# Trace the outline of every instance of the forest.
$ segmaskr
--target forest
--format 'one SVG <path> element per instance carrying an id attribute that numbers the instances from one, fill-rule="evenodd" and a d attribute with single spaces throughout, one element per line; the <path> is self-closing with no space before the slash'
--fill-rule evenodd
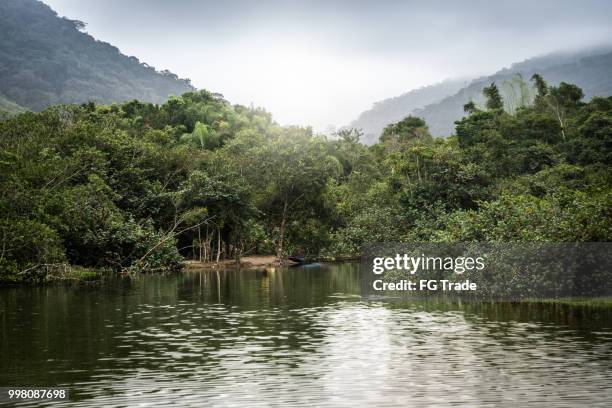
<path id="1" fill-rule="evenodd" d="M 39 111 L 53 104 L 83 103 L 92 100 L 102 103 L 124 102 L 135 98 L 161 104 L 171 95 L 176 95 L 195 90 L 188 79 L 181 79 L 170 71 L 157 69 L 132 56 L 123 55 L 117 47 L 96 39 L 85 31 L 86 23 L 61 17 L 47 5 L 37 0 L 1 0 L 0 8 L 0 119 L 8 113 L 15 113 L 28 109 Z"/>
<path id="2" fill-rule="evenodd" d="M 279 126 L 265 110 L 231 104 L 220 95 L 203 90 L 172 97 L 160 105 L 135 100 L 121 104 L 55 105 L 39 113 L 25 112 L 0 122 L 0 282 L 43 281 L 83 275 L 92 270 L 146 272 L 179 270 L 185 258 L 211 263 L 252 254 L 275 254 L 279 260 L 292 253 L 324 259 L 357 258 L 364 243 L 389 241 L 406 242 L 577 242 L 610 241 L 612 237 L 612 97 L 583 101 L 583 90 L 567 82 L 551 87 L 537 74 L 518 88 L 526 91 L 512 101 L 505 100 L 494 82 L 483 89 L 485 105 L 465 104 L 466 117 L 456 122 L 455 135 L 445 139 L 432 137 L 424 120 L 410 116 L 385 128 L 377 144 L 365 146 L 358 129 L 343 129 L 332 135 L 315 135 L 310 128 Z"/>

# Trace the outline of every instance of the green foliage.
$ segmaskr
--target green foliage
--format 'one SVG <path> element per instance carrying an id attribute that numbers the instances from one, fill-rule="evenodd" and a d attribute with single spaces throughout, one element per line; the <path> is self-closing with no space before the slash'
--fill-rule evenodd
<path id="1" fill-rule="evenodd" d="M 548 94 L 548 85 L 541 75 L 534 73 L 531 78 L 532 82 L 533 81 L 537 91 L 537 97 L 541 98 Z"/>
<path id="2" fill-rule="evenodd" d="M 2 218 L 0 222 L 0 237 L 1 241 L 0 256 L 0 280 L 19 280 L 20 265 L 31 266 L 35 264 L 41 264 L 60 263 L 66 260 L 65 252 L 59 235 L 49 226 L 33 220 Z"/>
<path id="3" fill-rule="evenodd" d="M 362 132 L 350 129 L 340 130 L 333 139 L 313 135 L 310 128 L 278 126 L 264 110 L 231 105 L 220 96 L 204 91 L 186 93 L 159 105 L 134 101 L 109 107 L 90 104 L 52 107 L 40 113 L 24 113 L 0 123 L 0 281 L 72 276 L 82 268 L 104 268 L 125 271 L 154 271 L 178 269 L 184 257 L 205 261 L 236 259 L 245 254 L 356 256 L 364 244 L 385 241 L 608 241 L 611 237 L 611 171 L 612 98 L 596 98 L 587 104 L 580 101 L 581 91 L 572 85 L 546 86 L 536 78 L 537 95 L 533 104 L 523 104 L 513 112 L 505 112 L 494 86 L 488 88 L 488 111 L 469 107 L 467 117 L 457 122 L 456 137 L 441 139 L 432 137 L 424 120 L 410 116 L 384 130 L 379 144 L 369 147 L 361 143 Z"/>
<path id="4" fill-rule="evenodd" d="M 428 106 L 419 112 L 437 132 L 452 117 L 460 117 L 462 105 L 467 116 L 456 122 L 454 138 L 434 139 L 425 120 L 404 113 L 453 94 L 463 86 L 462 80 L 425 88 L 376 106 L 371 112 L 378 130 L 393 117 L 395 122 L 385 127 L 374 147 L 362 144 L 379 136 L 343 128 L 332 138 L 314 135 L 311 128 L 278 126 L 266 110 L 230 104 L 222 95 L 198 90 L 168 71 L 159 71 L 84 33 L 84 23 L 59 17 L 47 6 L 34 0 L 5 0 L 0 3 L 0 24 L 4 29 L 0 43 L 0 281 L 39 280 L 88 274 L 91 267 L 128 271 L 165 271 L 179 268 L 184 257 L 205 261 L 238 258 L 246 253 L 356 256 L 364 244 L 382 241 L 608 241 L 611 237 L 612 98 L 595 98 L 586 104 L 581 98 L 595 95 L 603 76 L 607 81 L 610 54 L 584 59 L 577 65 L 590 73 L 585 91 L 568 82 L 547 83 L 533 68 L 542 65 L 550 72 L 564 72 L 564 58 L 549 56 L 545 64 L 526 62 L 515 70 L 474 82 L 455 96 L 442 100 L 442 117 L 432 116 Z M 529 84 L 517 73 L 519 68 L 532 76 Z M 90 101 L 120 104 L 99 105 Z"/>
<path id="5" fill-rule="evenodd" d="M 485 105 L 487 109 L 492 110 L 496 110 L 503 109 L 503 101 L 500 93 L 498 87 L 494 84 L 496 83 L 492 83 L 488 86 L 483 88 L 483 93 L 486 99 Z"/>
<path id="6" fill-rule="evenodd" d="M 203 150 L 206 149 L 213 149 L 219 146 L 220 142 L 214 130 L 210 130 L 208 126 L 198 121 L 196 123 L 192 132 L 184 134 L 181 138 L 181 141 L 188 143 L 194 144 Z"/>
<path id="7" fill-rule="evenodd" d="M 364 243 L 379 241 L 606 241 L 611 239 L 611 179 L 609 169 L 612 148 L 610 123 L 612 98 L 596 98 L 587 104 L 580 101 L 582 93 L 578 87 L 562 83 L 557 87 L 549 87 L 540 76 L 534 76 L 537 92 L 535 103 L 531 103 L 527 89 L 510 114 L 503 109 L 505 102 L 494 84 L 483 90 L 489 102 L 486 111 L 479 110 L 473 103 L 466 107 L 468 116 L 456 123 L 456 138 L 442 140 L 414 136 L 412 129 L 423 126 L 413 118 L 387 127 L 381 138 L 381 144 L 370 149 L 380 166 L 372 176 L 382 181 L 354 184 L 349 182 L 333 187 L 336 202 L 341 204 L 336 216 L 341 222 L 334 236 L 334 246 L 338 252 L 355 254 Z M 527 87 L 519 78 L 516 86 Z"/>
<path id="8" fill-rule="evenodd" d="M 593 242 L 608 241 L 612 233 L 610 221 L 612 204 L 612 191 L 592 191 L 588 193 L 574 190 L 562 189 L 556 192 L 540 198 L 530 195 L 502 195 L 496 200 L 484 203 L 478 211 L 463 211 L 454 213 L 448 218 L 446 230 L 438 234 L 437 239 L 450 242 L 480 241 L 503 242 L 522 241 L 526 242 L 539 241 L 566 242 Z"/>
<path id="9" fill-rule="evenodd" d="M 381 135 L 380 140 L 383 143 L 397 143 L 402 144 L 412 140 L 427 139 L 431 139 L 427 126 L 424 120 L 420 118 L 409 116 L 396 123 L 386 126 Z"/>
<path id="10" fill-rule="evenodd" d="M 326 217 L 323 194 L 329 178 L 338 177 L 343 171 L 343 167 L 339 160 L 330 153 L 325 139 L 312 136 L 311 130 L 292 127 L 270 137 L 262 144 L 255 144 L 237 153 L 235 144 L 229 149 L 236 153 L 232 160 L 242 171 L 249 183 L 255 190 L 253 197 L 256 205 L 268 223 L 268 232 L 276 244 L 277 256 L 281 256 L 288 251 L 309 252 L 320 245 L 312 243 L 312 237 L 304 233 L 306 225 L 313 226 L 310 230 L 314 235 L 321 236 L 319 231 L 314 225 Z"/>
<path id="11" fill-rule="evenodd" d="M 463 105 L 463 111 L 466 113 L 470 114 L 474 113 L 478 110 L 476 105 L 474 101 L 470 100 L 470 101 Z"/>

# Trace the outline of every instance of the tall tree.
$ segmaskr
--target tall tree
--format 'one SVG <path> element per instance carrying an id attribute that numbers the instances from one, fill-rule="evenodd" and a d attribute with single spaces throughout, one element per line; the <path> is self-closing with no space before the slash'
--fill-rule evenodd
<path id="1" fill-rule="evenodd" d="M 485 105 L 487 109 L 492 110 L 499 110 L 503 109 L 503 101 L 500 93 L 498 88 L 495 83 L 491 83 L 488 87 L 483 87 L 483 93 L 486 99 Z"/>

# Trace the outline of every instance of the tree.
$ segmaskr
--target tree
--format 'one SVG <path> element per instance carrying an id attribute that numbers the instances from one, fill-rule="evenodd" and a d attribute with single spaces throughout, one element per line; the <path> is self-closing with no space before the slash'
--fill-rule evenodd
<path id="1" fill-rule="evenodd" d="M 549 92 L 545 95 L 543 99 L 549 111 L 552 112 L 559 123 L 562 137 L 565 141 L 566 137 L 566 119 L 568 112 L 575 109 L 584 95 L 581 89 L 576 86 L 561 82 L 559 86 L 549 88 Z"/>
<path id="2" fill-rule="evenodd" d="M 294 220 L 298 223 L 295 227 L 299 228 L 301 223 L 312 217 L 316 218 L 322 216 L 323 202 L 323 192 L 330 177 L 338 176 L 341 172 L 340 162 L 328 153 L 325 139 L 313 137 L 310 129 L 292 127 L 283 130 L 268 143 L 262 146 L 256 146 L 247 152 L 251 165 L 249 171 L 250 178 L 259 191 L 256 195 L 259 207 L 275 228 L 276 240 L 276 255 L 280 262 L 286 253 L 286 243 L 287 229 Z"/>
<path id="3" fill-rule="evenodd" d="M 470 114 L 474 113 L 478 110 L 475 103 L 471 100 L 470 101 L 465 104 L 464 103 L 463 109 L 465 113 Z"/>
<path id="4" fill-rule="evenodd" d="M 419 117 L 408 116 L 396 123 L 391 124 L 384 128 L 383 132 L 380 137 L 380 142 L 388 146 L 399 146 L 412 141 L 421 140 L 431 140 L 431 135 L 425 121 Z"/>
<path id="5" fill-rule="evenodd" d="M 193 144 L 197 146 L 202 150 L 207 149 L 213 149 L 219 146 L 219 141 L 216 135 L 214 130 L 210 130 L 208 126 L 198 121 L 197 121 L 192 132 L 184 134 L 181 138 L 181 141 Z"/>
<path id="6" fill-rule="evenodd" d="M 491 83 L 488 87 L 483 87 L 483 93 L 486 99 L 485 105 L 487 109 L 492 110 L 503 110 L 503 101 L 500 92 L 495 83 Z"/>
<path id="7" fill-rule="evenodd" d="M 513 76 L 511 80 L 507 80 L 503 82 L 503 87 L 505 91 L 505 99 L 506 111 L 510 113 L 514 113 L 519 109 L 530 106 L 533 102 L 534 97 L 532 88 L 524 80 L 521 74 L 518 73 Z"/>
<path id="8" fill-rule="evenodd" d="M 194 228 L 186 230 L 186 234 L 180 238 L 183 247 L 196 240 L 199 258 L 208 261 L 213 260 L 213 252 L 216 252 L 216 261 L 218 262 L 222 254 L 229 256 L 235 255 L 240 256 L 239 246 L 241 229 L 256 213 L 250 200 L 249 191 L 243 180 L 239 178 L 234 174 L 212 174 L 199 170 L 192 171 L 181 187 L 179 201 L 179 212 L 187 215 L 186 222 Z"/>
<path id="9" fill-rule="evenodd" d="M 547 95 L 549 90 L 548 85 L 541 75 L 534 73 L 531 78 L 531 81 L 534 82 L 537 92 L 537 97 L 539 98 L 543 98 Z"/>
<path id="10" fill-rule="evenodd" d="M 54 107 L 39 113 L 27 112 L 0 122 L 0 280 L 34 279 L 56 270 L 68 270 L 71 265 L 135 271 L 175 270 L 185 256 L 205 261 L 240 258 L 245 252 L 276 255 L 280 261 L 289 253 L 354 257 L 364 243 L 388 240 L 540 240 L 609 241 L 612 146 L 612 96 L 581 103 L 582 91 L 569 83 L 551 87 L 534 77 L 538 91 L 534 104 L 521 104 L 521 109 L 502 111 L 498 103 L 484 111 L 466 103 L 467 116 L 456 122 L 456 136 L 445 139 L 431 137 L 424 120 L 410 116 L 386 128 L 378 145 L 366 146 L 360 142 L 361 131 L 343 129 L 332 139 L 313 135 L 311 128 L 278 126 L 265 110 L 231 105 L 220 96 L 203 90 L 172 98 L 161 106 L 136 101 L 110 106 L 88 104 Z M 487 86 L 488 99 L 495 100 L 500 93 Z"/>

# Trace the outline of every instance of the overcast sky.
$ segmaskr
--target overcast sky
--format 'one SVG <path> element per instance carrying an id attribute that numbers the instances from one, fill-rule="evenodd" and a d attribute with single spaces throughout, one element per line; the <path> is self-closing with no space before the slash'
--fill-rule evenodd
<path id="1" fill-rule="evenodd" d="M 612 38 L 612 0 L 549 1 L 523 0 L 501 1 L 347 1 L 149 0 L 43 0 L 61 15 L 86 22 L 86 31 L 96 38 L 113 44 L 126 54 L 135 56 L 160 70 L 168 69 L 182 77 L 191 78 L 194 86 L 221 93 L 233 103 L 253 104 L 267 108 L 281 124 L 312 125 L 321 131 L 331 124 L 344 126 L 376 101 L 451 77 L 461 77 L 488 74 L 523 59 L 551 51 L 603 44 Z"/>

